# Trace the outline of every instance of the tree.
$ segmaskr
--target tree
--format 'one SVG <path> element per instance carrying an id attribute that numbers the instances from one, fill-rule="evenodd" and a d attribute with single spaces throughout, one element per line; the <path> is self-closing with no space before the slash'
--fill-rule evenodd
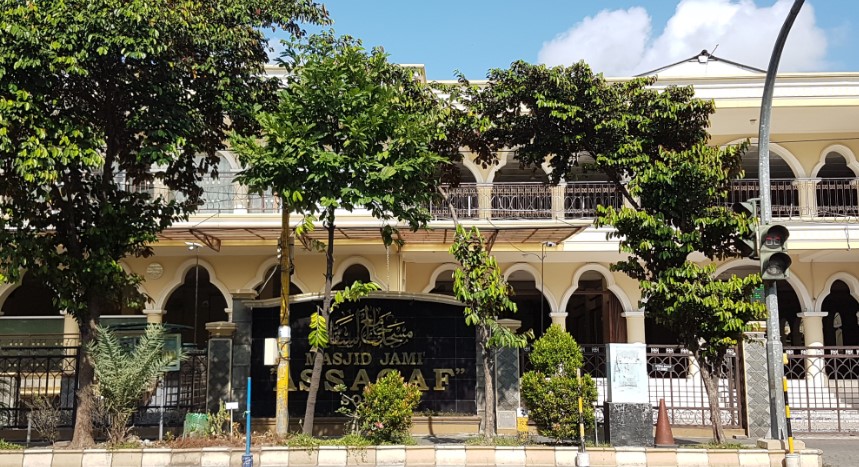
<path id="1" fill-rule="evenodd" d="M 320 324 L 327 327 L 331 308 L 334 253 L 335 216 L 338 210 L 367 209 L 375 217 L 385 221 L 396 219 L 415 229 L 424 226 L 431 217 L 426 207 L 435 194 L 437 170 L 445 161 L 430 146 L 443 136 L 441 103 L 428 88 L 416 80 L 408 69 L 390 63 L 381 48 L 367 52 L 358 41 L 348 37 L 335 37 L 333 32 L 324 32 L 305 41 L 288 43 L 282 63 L 290 71 L 276 110 L 259 114 L 258 120 L 264 131 L 263 142 L 248 138 L 236 138 L 235 149 L 246 167 L 240 179 L 253 190 L 272 190 L 290 203 L 283 208 L 318 218 L 327 230 L 325 288 Z M 323 353 L 319 350 L 315 356 L 303 428 L 304 433 L 312 434 L 316 397 L 321 377 Z M 396 228 L 387 221 L 381 231 L 386 246 L 392 243 Z"/>
<path id="2" fill-rule="evenodd" d="M 52 290 L 57 306 L 73 314 L 79 323 L 84 350 L 94 338 L 100 315 L 132 300 L 139 304 L 143 298 L 122 294 L 142 279 L 121 269 L 118 261 L 127 256 L 148 256 L 157 233 L 195 210 L 201 199 L 200 178 L 205 174 L 215 174 L 216 151 L 224 148 L 227 132 L 253 134 L 258 128 L 251 112 L 258 107 L 271 109 L 278 81 L 262 74 L 267 59 L 266 40 L 259 28 L 280 27 L 294 34 L 300 33 L 298 22 L 328 22 L 325 9 L 309 0 L 226 0 L 177 2 L 165 0 L 0 0 L 0 156 L 0 271 L 7 281 L 17 281 L 26 270 Z M 78 409 L 72 446 L 84 448 L 93 444 L 90 399 L 94 368 L 84 352 L 79 375 Z M 154 191 L 154 182 L 166 187 L 166 191 Z"/>
<path id="3" fill-rule="evenodd" d="M 740 176 L 743 145 L 721 149 L 709 146 L 707 129 L 714 106 L 712 102 L 695 99 L 692 87 L 653 88 L 653 76 L 609 84 L 581 62 L 569 67 L 549 67 L 516 62 L 508 69 L 490 70 L 486 86 L 478 90 L 462 79 L 462 103 L 490 120 L 488 127 L 481 133 L 477 153 L 480 161 L 491 164 L 500 149 L 511 148 L 522 164 L 540 164 L 547 160 L 552 168 L 551 179 L 554 183 L 569 178 L 583 153 L 595 158 L 594 169 L 603 172 L 625 198 L 625 208 L 600 207 L 595 225 L 615 227 L 611 237 L 620 238 L 621 250 L 631 255 L 612 267 L 640 281 L 643 302 L 649 315 L 673 330 L 698 360 L 708 393 L 715 439 L 723 442 L 717 391 L 718 379 L 727 350 L 737 344 L 748 322 L 759 319 L 764 313 L 763 305 L 749 303 L 746 297 L 760 281 L 759 275 L 716 280 L 713 265 L 702 266 L 689 259 L 697 251 L 712 260 L 740 256 L 734 245 L 738 235 L 750 230 L 750 220 L 735 214 L 724 206 L 730 180 Z"/>
<path id="4" fill-rule="evenodd" d="M 98 393 L 110 421 L 108 425 L 108 443 L 115 444 L 125 441 L 128 433 L 127 425 L 143 395 L 154 390 L 157 380 L 172 362 L 184 359 L 186 355 L 165 352 L 165 328 L 160 325 L 148 325 L 143 334 L 131 348 L 127 347 L 113 331 L 99 326 L 97 339 L 90 343 L 89 351 L 94 362 Z"/>
<path id="5" fill-rule="evenodd" d="M 457 299 L 465 304 L 464 312 L 466 324 L 477 327 L 477 341 L 482 360 L 484 379 L 484 404 L 485 422 L 483 428 L 483 436 L 487 438 L 494 437 L 496 433 L 494 375 L 495 349 L 500 347 L 523 348 L 527 345 L 527 338 L 532 336 L 530 331 L 524 335 L 518 335 L 498 322 L 500 317 L 517 311 L 516 304 L 509 298 L 513 291 L 511 286 L 505 281 L 495 259 L 486 248 L 484 239 L 475 226 L 468 232 L 461 226 L 457 225 L 455 239 L 449 251 L 461 265 L 454 272 L 453 292 Z"/>

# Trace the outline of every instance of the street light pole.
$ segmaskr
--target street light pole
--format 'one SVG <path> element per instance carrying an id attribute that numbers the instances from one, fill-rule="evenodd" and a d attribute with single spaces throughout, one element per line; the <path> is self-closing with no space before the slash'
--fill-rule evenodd
<path id="1" fill-rule="evenodd" d="M 775 43 L 767 71 L 761 105 L 758 143 L 761 222 L 765 226 L 771 224 L 772 212 L 770 184 L 769 145 L 771 112 L 775 80 L 783 48 L 790 30 L 805 0 L 794 0 L 794 3 L 780 31 Z M 781 384 L 783 377 L 782 355 L 783 347 L 780 339 L 779 316 L 776 281 L 772 280 L 766 287 L 766 304 L 768 312 L 767 325 L 767 340 L 766 345 L 771 426 L 771 438 L 776 439 L 787 439 L 787 425 Z"/>

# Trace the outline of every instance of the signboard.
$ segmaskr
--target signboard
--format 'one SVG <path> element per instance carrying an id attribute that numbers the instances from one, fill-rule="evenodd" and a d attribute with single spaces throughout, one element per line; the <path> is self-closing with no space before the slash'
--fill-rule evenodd
<path id="1" fill-rule="evenodd" d="M 164 345 L 163 350 L 164 354 L 174 357 L 178 356 L 181 348 L 181 334 L 177 333 L 164 334 Z M 116 334 L 122 346 L 128 349 L 135 347 L 144 333 L 143 331 L 117 331 Z M 163 370 L 167 372 L 179 371 L 181 366 L 181 361 L 177 358 L 171 358 L 170 363 Z"/>
<path id="2" fill-rule="evenodd" d="M 323 354 L 324 364 L 317 404 L 317 415 L 334 415 L 340 406 L 341 394 L 333 390 L 338 386 L 346 386 L 346 396 L 360 395 L 365 386 L 392 371 L 397 370 L 406 381 L 418 386 L 423 392 L 420 409 L 435 412 L 475 413 L 476 363 L 475 328 L 465 325 L 461 306 L 443 303 L 410 299 L 374 299 L 341 304 L 330 318 L 330 345 Z M 307 339 L 310 315 L 321 302 L 317 301 L 291 304 L 292 342 L 290 356 L 289 406 L 292 417 L 304 414 L 315 354 L 311 352 Z M 255 392 L 255 416 L 273 416 L 275 378 L 270 368 L 262 365 L 264 349 L 264 339 L 275 335 L 278 327 L 267 322 L 276 319 L 276 310 L 254 309 L 252 362 L 255 381 L 263 379 L 259 392 Z"/>
<path id="3" fill-rule="evenodd" d="M 646 361 L 646 348 L 644 344 L 629 344 L 609 343 L 607 347 L 607 353 L 606 358 L 608 371 L 606 376 L 607 386 L 607 401 L 614 403 L 649 403 L 648 380 Z"/>

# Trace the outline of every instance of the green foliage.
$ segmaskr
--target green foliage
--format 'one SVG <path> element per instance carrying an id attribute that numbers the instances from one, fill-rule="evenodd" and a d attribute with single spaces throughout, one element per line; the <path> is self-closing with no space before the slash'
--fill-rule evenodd
<path id="1" fill-rule="evenodd" d="M 502 347 L 523 348 L 527 345 L 527 336 L 517 334 L 498 323 L 498 318 L 506 313 L 513 313 L 517 311 L 516 304 L 509 298 L 513 291 L 511 286 L 504 280 L 495 258 L 487 251 L 484 239 L 476 226 L 467 233 L 461 226 L 457 226 L 456 237 L 449 251 L 460 264 L 460 268 L 454 271 L 453 291 L 457 299 L 465 304 L 464 312 L 466 324 L 471 325 L 488 327 L 489 334 L 485 343 L 486 348 Z"/>
<path id="2" fill-rule="evenodd" d="M 361 281 L 357 281 L 347 286 L 342 290 L 336 292 L 331 307 L 332 310 L 344 302 L 352 302 L 357 301 L 367 296 L 372 292 L 380 290 L 380 286 L 374 282 L 364 283 Z M 326 348 L 329 343 L 328 324 L 327 319 L 318 312 L 314 312 L 310 318 L 310 331 L 308 337 L 309 343 L 314 351 L 319 349 Z"/>
<path id="3" fill-rule="evenodd" d="M 121 442 L 127 437 L 127 424 L 144 394 L 153 390 L 158 377 L 162 375 L 166 366 L 178 359 L 184 359 L 184 354 L 177 355 L 164 352 L 164 328 L 160 325 L 148 325 L 144 333 L 132 348 L 125 347 L 117 335 L 107 328 L 99 327 L 97 339 L 90 345 L 88 350 L 94 361 L 97 389 L 105 410 L 111 419 L 108 428 L 108 441 L 113 444 Z"/>
<path id="4" fill-rule="evenodd" d="M 528 356 L 534 370 L 549 375 L 562 374 L 575 375 L 575 369 L 582 368 L 583 358 L 581 348 L 572 336 L 558 325 L 552 324 L 541 337 L 533 343 L 532 350 Z"/>
<path id="5" fill-rule="evenodd" d="M 5 450 L 22 450 L 23 446 L 0 439 L 0 451 Z"/>
<path id="6" fill-rule="evenodd" d="M 279 27 L 297 35 L 299 22 L 327 22 L 327 11 L 309 0 L 224 0 L 175 2 L 167 0 L 137 1 L 109 0 L 0 0 L 0 30 L 5 31 L 0 46 L 0 225 L 0 243 L 16 247 L 0 249 L 0 270 L 7 281 L 17 281 L 25 270 L 49 286 L 58 307 L 68 310 L 84 324 L 92 314 L 97 323 L 99 312 L 95 305 L 117 309 L 121 302 L 141 300 L 123 295 L 124 289 L 134 290 L 140 279 L 124 272 L 117 262 L 125 256 L 148 256 L 157 233 L 195 210 L 201 199 L 200 176 L 216 171 L 216 151 L 224 149 L 227 132 L 254 135 L 258 128 L 252 114 L 257 107 L 272 108 L 278 81 L 260 73 L 267 58 L 263 28 Z M 170 191 L 156 192 L 150 187 L 157 181 Z"/>
<path id="7" fill-rule="evenodd" d="M 35 430 L 42 438 L 52 444 L 56 441 L 59 435 L 59 426 L 62 420 L 62 413 L 59 407 L 59 401 L 47 396 L 38 395 L 33 400 L 26 404 L 30 410 L 30 419 Z"/>
<path id="8" fill-rule="evenodd" d="M 579 435 L 578 427 L 579 417 L 578 399 L 581 394 L 583 402 L 582 418 L 586 426 L 592 427 L 594 422 L 594 412 L 593 405 L 597 397 L 596 385 L 590 375 L 583 375 L 580 383 L 576 375 L 582 364 L 582 355 L 580 347 L 571 335 L 556 325 L 552 325 L 543 336 L 534 343 L 529 359 L 535 370 L 524 373 L 521 382 L 521 395 L 529 412 L 529 417 L 537 426 L 540 434 L 560 441 L 568 441 L 577 439 Z"/>
<path id="9" fill-rule="evenodd" d="M 405 382 L 401 374 L 397 371 L 392 371 L 365 387 L 363 394 L 363 401 L 357 406 L 356 415 L 359 421 L 359 428 L 362 434 L 377 443 L 398 443 L 409 436 L 413 412 L 419 403 L 422 394 L 417 386 Z"/>
<path id="10" fill-rule="evenodd" d="M 222 438 L 231 435 L 230 414 L 226 409 L 223 399 L 219 404 L 219 408 L 217 412 L 208 414 L 206 429 L 206 436 L 210 438 Z"/>

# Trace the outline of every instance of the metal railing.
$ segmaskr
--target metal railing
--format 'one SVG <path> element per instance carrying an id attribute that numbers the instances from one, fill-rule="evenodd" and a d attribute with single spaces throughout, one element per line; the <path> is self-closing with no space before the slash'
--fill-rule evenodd
<path id="1" fill-rule="evenodd" d="M 479 218 L 479 203 L 477 186 L 473 183 L 465 183 L 455 187 L 447 187 L 446 191 L 450 202 L 453 206 L 459 219 Z M 434 219 L 448 219 L 452 218 L 449 207 L 443 201 L 435 203 L 430 203 L 429 209 Z"/>
<path id="2" fill-rule="evenodd" d="M 654 408 L 658 407 L 660 398 L 665 400 L 670 423 L 679 426 L 701 426 L 710 424 L 710 411 L 707 393 L 690 352 L 680 346 L 662 345 L 647 345 L 647 362 L 649 401 Z M 742 425 L 740 382 L 741 375 L 736 353 L 732 350 L 728 355 L 719 380 L 719 401 L 723 426 L 727 428 L 738 428 Z M 582 345 L 583 355 L 583 372 L 591 375 L 595 380 L 598 391 L 598 398 L 595 404 L 595 414 L 598 421 L 604 420 L 603 407 L 607 394 L 605 345 Z M 654 410 L 654 422 L 657 414 Z"/>
<path id="3" fill-rule="evenodd" d="M 832 217 L 855 216 L 859 215 L 859 196 L 857 196 L 857 179 L 849 178 L 851 179 L 820 179 L 815 185 L 815 196 L 817 211 L 816 215 L 820 217 Z"/>
<path id="4" fill-rule="evenodd" d="M 799 191 L 795 184 L 795 180 L 789 179 L 772 179 L 770 191 L 771 195 L 772 216 L 776 218 L 789 218 L 798 217 L 801 213 Z M 734 203 L 747 201 L 748 199 L 760 197 L 759 180 L 755 179 L 744 179 L 732 181 L 725 204 L 730 208 Z"/>
<path id="5" fill-rule="evenodd" d="M 76 346 L 67 347 L 57 346 L 10 346 L 0 348 L 0 427 L 26 429 L 28 425 L 28 415 L 36 398 L 45 398 L 58 408 L 60 416 L 59 427 L 73 426 L 77 405 L 75 394 L 78 383 L 78 372 L 80 360 L 80 348 Z M 181 426 L 187 411 L 205 411 L 206 401 L 207 356 L 205 351 L 192 350 L 182 363 L 179 371 L 166 373 L 155 389 L 144 396 L 132 421 L 135 426 L 158 425 L 163 408 L 165 426 Z M 105 420 L 96 420 L 97 424 L 104 424 Z M 59 341 L 63 336 L 56 336 Z"/>
<path id="6" fill-rule="evenodd" d="M 507 184 L 493 184 L 491 195 L 491 218 L 506 219 L 520 219 L 551 218 L 552 210 L 552 202 L 551 187 L 542 183 L 511 183 Z"/>
<path id="7" fill-rule="evenodd" d="M 785 375 L 788 380 L 788 400 L 791 410 L 791 424 L 794 432 L 838 432 L 842 433 L 859 431 L 859 347 L 784 347 L 788 362 L 785 366 Z"/>
<path id="8" fill-rule="evenodd" d="M 565 218 L 595 218 L 597 206 L 608 206 L 619 208 L 623 206 L 623 198 L 614 183 L 609 182 L 568 182 L 564 189 L 564 214 Z"/>

